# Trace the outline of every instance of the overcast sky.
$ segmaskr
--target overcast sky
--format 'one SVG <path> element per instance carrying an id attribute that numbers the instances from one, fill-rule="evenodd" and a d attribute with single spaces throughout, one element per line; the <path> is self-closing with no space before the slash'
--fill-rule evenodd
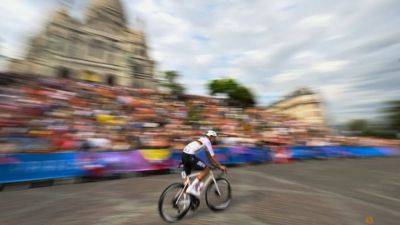
<path id="1" fill-rule="evenodd" d="M 257 96 L 260 105 L 266 105 L 277 100 L 282 96 L 300 87 L 310 87 L 320 92 L 326 102 L 326 109 L 331 121 L 340 122 L 355 118 L 374 118 L 379 115 L 380 108 L 386 100 L 400 99 L 400 0 L 293 1 L 247 0 L 238 1 L 172 0 L 122 0 L 131 26 L 137 26 L 136 19 L 139 18 L 145 21 L 144 29 L 148 36 L 150 54 L 157 62 L 159 70 L 177 70 L 182 74 L 181 82 L 185 84 L 190 93 L 207 94 L 205 84 L 211 79 L 225 77 L 236 78 L 253 90 Z M 0 11 L 2 17 L 0 21 L 2 53 L 13 58 L 23 56 L 23 50 L 27 39 L 41 28 L 50 14 L 60 5 L 58 0 L 1 0 Z M 76 0 L 71 10 L 74 16 L 82 17 L 88 0 Z"/>

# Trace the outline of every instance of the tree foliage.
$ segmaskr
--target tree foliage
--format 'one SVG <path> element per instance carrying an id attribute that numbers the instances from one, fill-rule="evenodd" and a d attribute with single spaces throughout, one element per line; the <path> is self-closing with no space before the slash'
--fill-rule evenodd
<path id="1" fill-rule="evenodd" d="M 163 84 L 164 87 L 168 88 L 171 94 L 172 95 L 179 98 L 180 96 L 181 98 L 184 94 L 185 89 L 184 88 L 181 84 L 177 82 L 177 80 L 179 77 L 180 76 L 178 72 L 174 71 L 168 71 L 164 72 L 164 77 L 166 81 Z"/>
<path id="2" fill-rule="evenodd" d="M 396 131 L 400 132 L 400 100 L 396 100 L 394 101 L 390 101 L 386 103 L 386 106 L 383 111 L 384 112 L 386 121 L 390 129 L 396 130 Z"/>
<path id="3" fill-rule="evenodd" d="M 368 121 L 361 119 L 355 119 L 353 120 L 352 120 L 347 124 L 348 130 L 353 131 L 365 131 L 368 127 Z"/>
<path id="4" fill-rule="evenodd" d="M 255 98 L 252 92 L 246 87 L 240 84 L 236 81 L 233 79 L 217 79 L 210 82 L 209 81 L 208 88 L 211 95 L 220 94 L 226 94 L 228 98 L 228 102 L 230 105 L 242 107 L 250 107 L 255 105 Z"/>
<path id="5" fill-rule="evenodd" d="M 202 112 L 202 107 L 194 105 L 189 105 L 188 108 L 189 106 L 187 117 L 187 123 L 191 125 L 194 125 L 199 123 L 199 122 L 202 118 L 201 114 Z"/>
<path id="6" fill-rule="evenodd" d="M 372 136 L 386 138 L 394 138 L 399 137 L 400 127 L 400 100 L 396 100 L 398 101 L 393 101 L 387 102 L 382 110 L 384 114 L 383 120 L 374 120 L 376 121 L 371 120 L 369 121 L 361 119 L 355 119 L 348 122 L 346 127 L 348 131 L 352 131 L 354 135 L 355 134 L 362 136 Z"/>

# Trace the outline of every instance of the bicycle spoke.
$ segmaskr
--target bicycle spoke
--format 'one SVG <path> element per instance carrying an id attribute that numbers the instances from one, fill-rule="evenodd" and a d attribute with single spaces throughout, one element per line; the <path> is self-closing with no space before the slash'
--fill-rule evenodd
<path id="1" fill-rule="evenodd" d="M 177 184 L 170 185 L 163 193 L 160 197 L 159 204 L 159 212 L 162 218 L 168 222 L 172 222 L 178 220 L 184 216 L 190 208 L 190 200 L 184 192 L 184 186 L 181 184 L 175 183 Z"/>
<path id="2" fill-rule="evenodd" d="M 206 202 L 207 204 L 210 209 L 215 210 L 220 210 L 224 209 L 228 207 L 230 203 L 231 194 L 230 185 L 228 181 L 226 179 L 222 178 L 218 178 L 215 182 L 210 185 L 206 192 Z"/>

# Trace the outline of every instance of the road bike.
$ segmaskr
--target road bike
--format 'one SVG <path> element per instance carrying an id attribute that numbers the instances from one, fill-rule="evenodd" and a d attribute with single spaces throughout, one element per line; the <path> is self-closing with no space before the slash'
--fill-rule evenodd
<path id="1" fill-rule="evenodd" d="M 186 190 L 195 179 L 195 177 L 200 173 L 194 173 L 187 176 L 183 170 L 181 174 L 183 181 L 182 183 L 174 183 L 168 186 L 162 193 L 159 199 L 158 208 L 159 213 L 163 220 L 170 222 L 175 222 L 183 218 L 189 210 L 195 211 L 198 207 L 200 203 L 200 200 L 194 196 L 186 192 Z M 202 191 L 203 193 L 205 190 L 205 198 L 207 206 L 214 211 L 220 211 L 225 209 L 230 205 L 231 199 L 231 188 L 230 183 L 226 177 L 226 173 L 222 172 L 218 173 L 214 173 L 216 168 L 212 167 L 208 175 L 204 180 L 204 187 Z"/>

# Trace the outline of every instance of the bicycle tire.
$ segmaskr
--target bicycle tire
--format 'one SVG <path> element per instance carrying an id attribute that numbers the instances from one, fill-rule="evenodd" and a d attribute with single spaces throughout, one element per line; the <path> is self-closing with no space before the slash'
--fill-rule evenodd
<path id="1" fill-rule="evenodd" d="M 209 198 L 211 197 L 210 194 L 211 194 L 210 191 L 212 191 L 214 185 L 215 187 L 215 183 L 213 182 L 208 186 L 206 190 L 205 197 L 206 203 L 209 208 L 214 211 L 220 211 L 225 209 L 230 205 L 232 193 L 231 195 L 231 187 L 230 182 L 225 178 L 221 178 L 221 177 L 216 179 L 216 182 L 225 182 L 227 185 L 227 190 L 225 190 L 227 193 L 227 198 L 222 205 L 216 206 L 211 203 Z M 221 187 L 220 184 L 219 187 Z M 222 190 L 221 191 L 222 193 Z"/>
<path id="2" fill-rule="evenodd" d="M 185 208 L 182 212 L 178 213 L 178 215 L 174 216 L 169 216 L 164 213 L 163 208 L 164 199 L 167 193 L 174 188 L 180 188 L 180 189 L 184 188 L 184 185 L 181 183 L 174 183 L 165 188 L 164 190 L 160 196 L 158 203 L 158 210 L 161 217 L 164 221 L 169 222 L 175 222 L 183 218 L 190 209 L 191 207 L 191 202 L 189 203 L 189 206 Z M 191 199 L 189 196 L 190 201 L 192 200 Z"/>

